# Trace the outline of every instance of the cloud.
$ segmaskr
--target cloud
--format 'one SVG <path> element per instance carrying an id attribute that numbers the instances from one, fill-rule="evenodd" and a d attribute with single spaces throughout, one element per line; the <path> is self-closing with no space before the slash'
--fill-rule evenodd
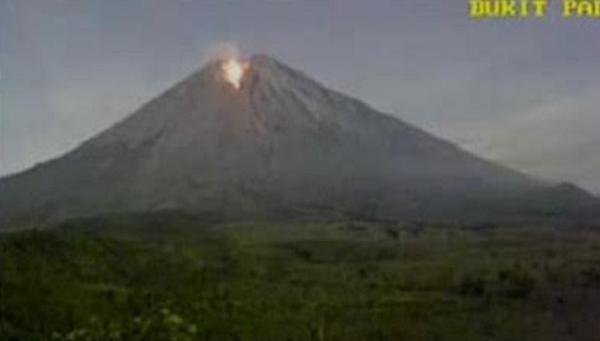
<path id="1" fill-rule="evenodd" d="M 596 132 L 600 124 L 600 116 L 597 110 L 600 106 L 599 88 L 592 88 L 573 97 L 565 97 L 547 101 L 534 107 L 515 112 L 510 115 L 497 116 L 493 118 L 465 121 L 454 126 L 451 131 L 446 131 L 446 135 L 460 137 L 462 146 L 474 152 L 504 163 L 520 170 L 552 180 L 561 181 L 570 181 L 600 193 L 600 135 Z"/>

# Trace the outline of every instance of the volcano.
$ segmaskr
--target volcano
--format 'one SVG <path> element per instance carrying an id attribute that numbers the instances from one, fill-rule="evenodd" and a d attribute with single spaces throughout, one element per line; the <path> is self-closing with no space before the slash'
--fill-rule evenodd
<path id="1" fill-rule="evenodd" d="M 0 180 L 0 226 L 29 226 L 41 223 L 57 222 L 72 218 L 132 212 L 180 211 L 224 220 L 320 218 L 400 219 L 490 219 L 506 215 L 538 214 L 545 209 L 537 205 L 529 212 L 528 203 L 550 191 L 553 197 L 561 197 L 561 191 L 544 190 L 552 185 L 469 153 L 452 144 L 389 115 L 377 111 L 362 102 L 326 88 L 302 73 L 270 57 L 256 56 L 246 61 L 236 87 L 223 79 L 223 61 L 214 61 L 143 106 L 138 111 L 60 158 L 39 165 L 27 171 Z M 597 200 L 582 191 L 569 190 L 569 208 L 552 206 L 553 214 L 571 213 L 597 206 Z"/>

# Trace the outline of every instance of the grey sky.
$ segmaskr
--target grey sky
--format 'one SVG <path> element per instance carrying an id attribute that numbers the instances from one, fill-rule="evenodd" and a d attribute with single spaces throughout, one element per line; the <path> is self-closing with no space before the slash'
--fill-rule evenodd
<path id="1" fill-rule="evenodd" d="M 358 97 L 376 107 L 458 143 L 467 149 L 535 175 L 558 180 L 569 180 L 600 192 L 600 57 L 600 21 L 560 19 L 555 1 L 550 16 L 543 20 L 497 21 L 471 21 L 467 16 L 467 0 L 337 0 L 333 1 L 233 0 L 0 0 L 0 174 L 12 173 L 61 154 L 127 115 L 143 103 L 202 65 L 216 45 L 235 40 L 245 55 L 267 53 L 305 71 L 329 86 Z"/>

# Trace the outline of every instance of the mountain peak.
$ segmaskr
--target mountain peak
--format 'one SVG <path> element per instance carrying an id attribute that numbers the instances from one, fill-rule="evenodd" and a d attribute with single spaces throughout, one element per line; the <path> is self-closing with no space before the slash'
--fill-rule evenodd
<path id="1" fill-rule="evenodd" d="M 243 81 L 248 87 L 257 87 L 263 90 L 267 87 L 271 87 L 271 90 L 275 89 L 282 90 L 286 88 L 313 86 L 317 83 L 306 75 L 296 70 L 282 62 L 268 55 L 259 54 L 253 56 L 246 61 L 248 66 Z"/>
<path id="2" fill-rule="evenodd" d="M 262 54 L 258 54 L 253 56 L 249 59 L 250 69 L 257 73 L 262 74 L 268 73 L 272 75 L 276 75 L 279 74 L 280 76 L 292 74 L 298 75 L 302 74 L 300 71 L 296 70 L 290 66 L 274 57 Z M 303 76 L 307 78 L 309 77 L 304 75 Z"/>
<path id="3" fill-rule="evenodd" d="M 256 67 L 267 66 L 281 66 L 285 64 L 274 57 L 271 56 L 266 54 L 256 54 L 252 56 L 249 59 L 252 65 Z"/>

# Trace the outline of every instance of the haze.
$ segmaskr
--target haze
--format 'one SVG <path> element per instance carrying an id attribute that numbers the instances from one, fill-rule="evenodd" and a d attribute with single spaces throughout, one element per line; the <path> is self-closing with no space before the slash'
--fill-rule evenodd
<path id="1" fill-rule="evenodd" d="M 596 192 L 600 191 L 600 116 L 597 111 L 600 106 L 600 69 L 598 65 L 600 22 L 588 20 L 564 20 L 555 16 L 540 20 L 500 21 L 473 21 L 467 18 L 467 0 L 363 1 L 359 0 L 315 1 L 210 1 L 110 0 L 98 1 L 42 0 L 0 0 L 0 174 L 14 173 L 61 154 L 126 116 L 142 104 L 204 64 L 219 46 L 235 41 L 244 55 L 263 53 L 272 55 L 306 72 L 329 86 L 364 100 L 375 107 L 451 140 L 480 155 L 545 178 L 572 181 Z"/>

